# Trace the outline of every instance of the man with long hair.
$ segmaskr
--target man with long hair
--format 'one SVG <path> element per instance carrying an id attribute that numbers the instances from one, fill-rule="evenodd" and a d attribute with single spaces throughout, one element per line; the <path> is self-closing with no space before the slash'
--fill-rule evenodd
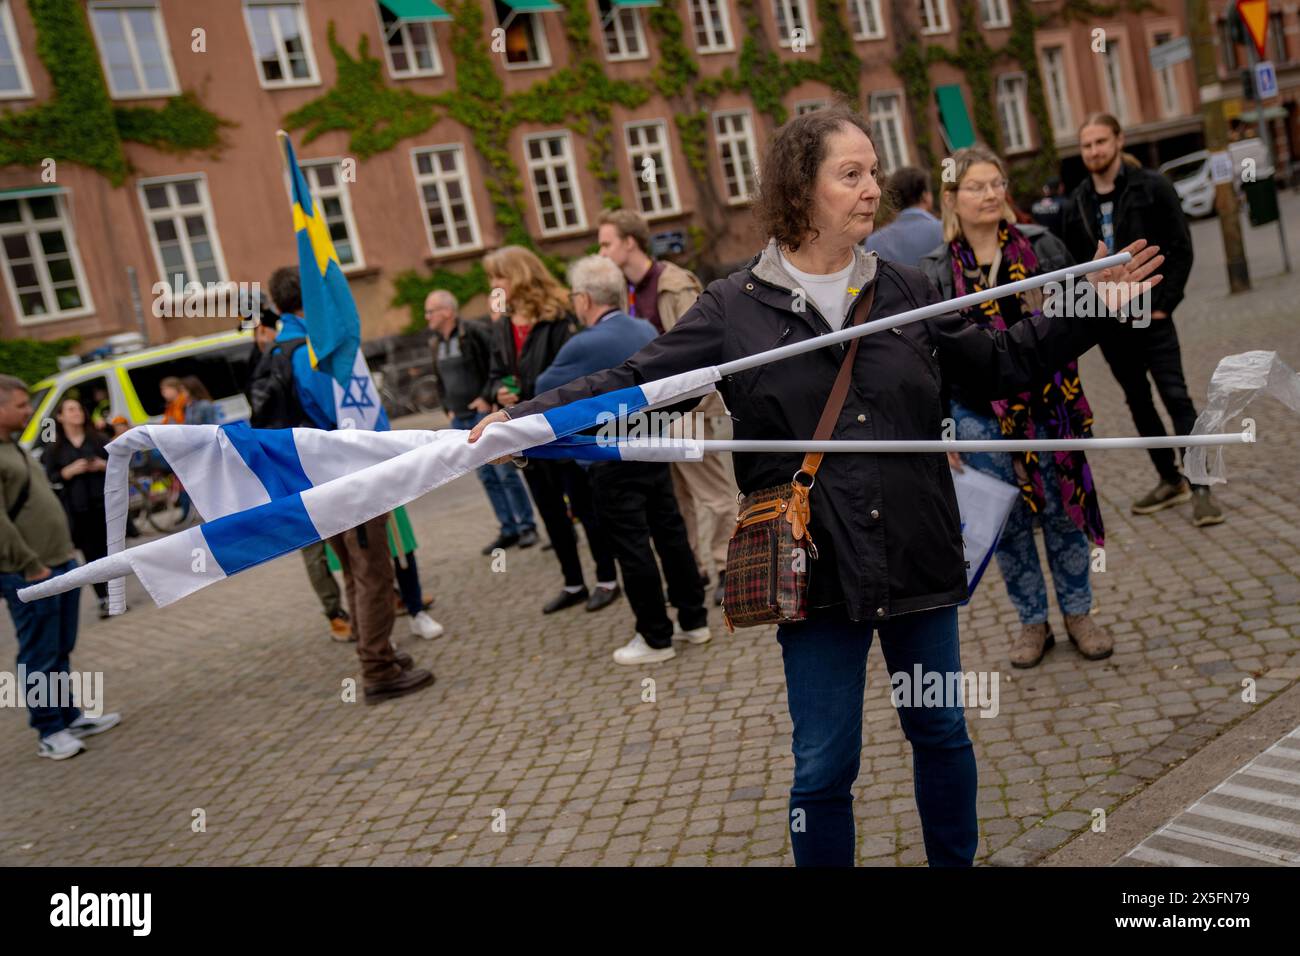
<path id="1" fill-rule="evenodd" d="M 1109 328 L 1100 343 L 1104 355 L 1123 392 L 1140 435 L 1161 437 L 1167 434 L 1150 392 L 1152 379 L 1178 435 L 1190 434 L 1197 416 L 1185 380 L 1172 312 L 1182 299 L 1193 260 L 1191 237 L 1180 200 L 1171 183 L 1161 174 L 1142 168 L 1135 158 L 1124 152 L 1124 136 L 1117 118 L 1106 113 L 1091 113 L 1079 127 L 1080 151 L 1090 176 L 1076 187 L 1063 211 L 1062 236 L 1076 261 L 1087 261 L 1095 255 L 1100 241 L 1111 254 L 1139 238 L 1146 238 L 1165 254 L 1164 281 L 1152 291 L 1148 326 L 1133 325 L 1133 329 Z M 1191 486 L 1181 472 L 1173 449 L 1150 449 L 1149 454 L 1160 476 L 1155 488 L 1130 506 L 1133 514 L 1147 515 L 1194 499 L 1193 523 L 1199 527 L 1221 523 L 1225 519 L 1205 486 Z"/>

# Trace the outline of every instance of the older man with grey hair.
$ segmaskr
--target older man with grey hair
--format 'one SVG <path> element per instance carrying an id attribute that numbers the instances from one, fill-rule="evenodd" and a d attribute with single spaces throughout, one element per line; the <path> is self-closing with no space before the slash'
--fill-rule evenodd
<path id="1" fill-rule="evenodd" d="M 494 398 L 490 373 L 491 331 L 485 320 L 467 320 L 460 317 L 457 299 L 448 290 L 434 289 L 425 299 L 425 318 L 432 335 L 430 341 L 441 402 L 454 428 L 469 430 L 492 410 Z M 496 539 L 485 546 L 480 553 L 488 555 L 500 548 L 534 546 L 538 540 L 533 509 L 525 486 L 515 466 L 486 464 L 476 470 L 499 523 L 499 533 Z"/>
<path id="2" fill-rule="evenodd" d="M 635 616 L 637 632 L 629 643 L 613 652 L 616 663 L 631 665 L 659 662 L 675 657 L 674 628 L 666 612 L 663 594 L 664 582 L 654 556 L 656 552 L 666 580 L 669 599 L 677 610 L 680 636 L 691 643 L 701 644 L 710 640 L 703 588 L 676 499 L 668 466 L 664 463 L 601 461 L 587 469 L 598 519 L 609 534 L 623 577 L 623 585 Z M 623 363 L 656 337 L 658 331 L 648 322 L 623 312 L 627 284 L 620 269 L 608 259 L 590 255 L 574 262 L 568 271 L 573 310 L 588 328 L 573 336 L 560 350 L 554 362 L 537 380 L 536 390 L 539 395 L 573 380 Z"/>

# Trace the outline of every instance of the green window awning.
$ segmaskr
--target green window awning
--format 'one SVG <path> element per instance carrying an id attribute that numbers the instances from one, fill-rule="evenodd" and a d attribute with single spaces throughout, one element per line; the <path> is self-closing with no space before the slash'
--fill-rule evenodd
<path id="1" fill-rule="evenodd" d="M 17 187 L 6 189 L 0 189 L 0 201 L 58 195 L 65 193 L 64 187 L 50 184 L 33 186 Z"/>
<path id="2" fill-rule="evenodd" d="M 939 107 L 942 130 L 950 150 L 955 150 L 973 145 L 976 141 L 974 130 L 966 107 L 960 86 L 956 85 L 938 86 L 935 92 Z"/>
<path id="3" fill-rule="evenodd" d="M 564 9 L 552 0 L 501 0 L 508 6 L 517 13 L 528 13 L 555 12 Z"/>
<path id="4" fill-rule="evenodd" d="M 1266 120 L 1274 120 L 1285 119 L 1288 114 L 1285 108 L 1278 106 L 1264 107 L 1263 113 Z M 1259 123 L 1259 111 L 1253 109 L 1249 111 L 1241 113 L 1237 118 L 1244 123 Z"/>
<path id="5" fill-rule="evenodd" d="M 613 7 L 633 8 L 646 7 L 655 7 L 660 5 L 660 0 L 611 0 Z"/>
<path id="6" fill-rule="evenodd" d="M 414 21 L 444 21 L 452 19 L 451 15 L 443 8 L 432 0 L 379 0 L 380 4 L 390 12 L 399 22 Z"/>

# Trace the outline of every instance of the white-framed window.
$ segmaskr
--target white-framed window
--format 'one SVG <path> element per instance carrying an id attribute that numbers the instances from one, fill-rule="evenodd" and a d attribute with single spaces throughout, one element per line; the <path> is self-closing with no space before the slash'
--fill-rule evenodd
<path id="1" fill-rule="evenodd" d="M 179 295 L 191 281 L 204 285 L 224 281 L 226 273 L 204 175 L 197 175 L 140 180 L 138 184 L 140 198 L 161 278 Z"/>
<path id="2" fill-rule="evenodd" d="M 12 16 L 9 0 L 0 0 L 0 99 L 30 98 L 32 94 L 30 81 L 20 49 L 18 36 Z"/>
<path id="3" fill-rule="evenodd" d="M 1042 81 L 1046 97 L 1050 120 L 1057 138 L 1071 134 L 1074 130 L 1072 110 L 1068 90 L 1068 76 L 1064 49 L 1061 45 L 1042 48 L 1041 57 Z"/>
<path id="4" fill-rule="evenodd" d="M 728 52 L 734 49 L 730 28 L 727 0 L 688 0 L 689 14 L 692 28 L 694 33 L 697 52 L 702 54 Z"/>
<path id="5" fill-rule="evenodd" d="M 950 31 L 946 0 L 918 0 L 922 35 L 927 35 L 945 33 Z"/>
<path id="6" fill-rule="evenodd" d="M 84 280 L 84 274 L 64 194 L 51 192 L 8 199 L 0 194 L 0 254 L 3 258 L 10 297 L 19 326 L 91 314 L 93 307 Z"/>
<path id="7" fill-rule="evenodd" d="M 1010 14 L 1008 0 L 980 0 L 981 17 L 982 25 L 988 28 L 1001 28 L 1010 26 Z"/>
<path id="8" fill-rule="evenodd" d="M 377 3 L 384 40 L 385 51 L 390 75 L 395 78 L 404 78 L 424 76 L 441 76 L 443 71 L 432 20 L 400 20 L 382 3 Z"/>
<path id="9" fill-rule="evenodd" d="M 303 161 L 300 166 L 315 202 L 319 206 L 341 267 L 345 269 L 364 267 L 364 261 L 351 205 L 349 187 L 344 175 L 342 163 L 339 159 Z"/>
<path id="10" fill-rule="evenodd" d="M 524 152 L 535 197 L 542 234 L 547 235 L 586 229 L 585 215 L 578 187 L 569 132 L 554 132 L 525 137 Z"/>
<path id="11" fill-rule="evenodd" d="M 1108 110 L 1124 125 L 1129 119 L 1128 104 L 1123 77 L 1122 42 L 1119 37 L 1107 36 L 1101 61 L 1103 88 L 1107 101 Z"/>
<path id="12" fill-rule="evenodd" d="M 417 149 L 412 152 L 415 178 L 425 213 L 425 224 L 431 251 L 436 255 L 459 252 L 479 248 L 480 240 L 473 200 L 466 171 L 463 146 L 455 145 Z"/>
<path id="13" fill-rule="evenodd" d="M 909 158 L 902 114 L 902 95 L 896 92 L 871 94 L 869 101 L 868 118 L 877 150 L 881 171 L 887 173 L 908 164 Z"/>
<path id="14" fill-rule="evenodd" d="M 850 23 L 854 40 L 863 40 L 880 39 L 885 37 L 884 23 L 881 11 L 880 0 L 848 0 Z"/>
<path id="15" fill-rule="evenodd" d="M 757 187 L 756 164 L 757 151 L 754 140 L 751 117 L 748 109 L 715 113 L 713 117 L 715 137 L 729 204 L 738 204 L 749 201 Z"/>
<path id="16" fill-rule="evenodd" d="M 319 80 L 313 55 L 309 28 L 303 4 L 297 0 L 244 0 L 245 19 L 259 72 L 259 79 L 263 87 L 272 88 L 318 84 Z"/>
<path id="17" fill-rule="evenodd" d="M 1181 99 L 1178 88 L 1176 69 L 1174 65 L 1170 65 L 1155 72 L 1157 90 L 1162 118 L 1169 118 L 1177 116 L 1181 113 Z M 1157 32 L 1152 39 L 1154 46 L 1158 46 L 1174 38 L 1170 32 Z"/>
<path id="18" fill-rule="evenodd" d="M 505 30 L 505 65 L 507 69 L 527 69 L 548 67 L 551 62 L 545 29 L 539 13 L 518 12 L 502 0 L 493 0 L 498 24 Z"/>
<path id="19" fill-rule="evenodd" d="M 648 53 L 639 10 L 613 4 L 611 0 L 597 0 L 606 57 L 610 62 L 648 58 Z"/>
<path id="20" fill-rule="evenodd" d="M 626 123 L 625 134 L 630 165 L 636 184 L 639 211 L 646 216 L 659 216 L 679 212 L 677 193 L 670 157 L 667 124 L 661 120 Z"/>
<path id="21" fill-rule="evenodd" d="M 814 41 L 806 0 L 772 0 L 773 4 L 779 43 L 782 47 L 791 47 L 796 36 L 795 31 L 801 31 L 800 35 L 806 45 L 811 46 Z"/>
<path id="22" fill-rule="evenodd" d="M 1027 81 L 1024 73 L 1003 74 L 997 78 L 996 98 L 1004 150 L 1008 152 L 1027 150 L 1030 146 L 1028 128 L 1027 91 Z"/>
<path id="23" fill-rule="evenodd" d="M 794 104 L 794 111 L 796 116 L 802 115 L 813 112 L 826 107 L 828 101 L 820 99 L 800 101 Z"/>
<path id="24" fill-rule="evenodd" d="M 149 0 L 95 0 L 89 7 L 90 19 L 111 95 L 117 99 L 177 95 L 179 90 L 171 59 L 161 12 L 157 3 Z"/>

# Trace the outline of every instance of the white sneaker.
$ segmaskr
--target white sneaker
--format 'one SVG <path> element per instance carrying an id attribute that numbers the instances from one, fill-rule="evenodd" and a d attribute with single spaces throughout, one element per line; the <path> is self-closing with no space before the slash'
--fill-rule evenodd
<path id="1" fill-rule="evenodd" d="M 690 630 L 683 630 L 677 625 L 674 639 L 680 638 L 697 645 L 708 643 L 711 639 L 711 632 L 707 625 Z"/>
<path id="2" fill-rule="evenodd" d="M 121 721 L 121 715 L 117 713 L 110 713 L 95 717 L 90 717 L 84 714 L 66 728 L 67 732 L 78 738 L 83 738 L 105 732 L 118 725 Z"/>
<path id="3" fill-rule="evenodd" d="M 66 729 L 41 738 L 38 750 L 38 756 L 56 760 L 62 760 L 76 755 L 85 749 L 85 744 L 76 736 Z"/>
<path id="4" fill-rule="evenodd" d="M 436 639 L 444 633 L 444 627 L 440 623 L 433 619 L 425 611 L 421 611 L 409 618 L 409 627 L 412 634 L 427 640 Z"/>
<path id="5" fill-rule="evenodd" d="M 632 665 L 648 663 L 655 663 L 668 660 L 676 656 L 676 650 L 671 646 L 660 649 L 650 647 L 641 634 L 637 633 L 629 643 L 613 652 L 613 658 L 616 663 L 626 665 Z"/>

